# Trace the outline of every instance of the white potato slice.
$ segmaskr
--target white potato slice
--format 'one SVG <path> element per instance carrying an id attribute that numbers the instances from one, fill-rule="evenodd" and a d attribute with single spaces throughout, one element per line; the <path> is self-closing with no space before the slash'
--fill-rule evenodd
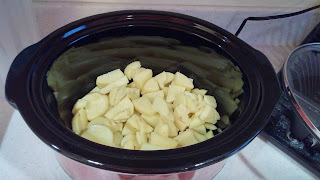
<path id="1" fill-rule="evenodd" d="M 125 135 L 136 133 L 134 131 L 130 130 L 130 129 L 127 125 L 127 123 L 123 128 L 122 132 L 120 133 L 125 136 L 127 136 Z"/>
<path id="2" fill-rule="evenodd" d="M 185 91 L 185 87 L 180 86 L 176 85 L 173 85 L 171 84 L 168 89 L 168 93 L 166 97 L 166 102 L 172 103 L 171 102 L 175 101 L 175 98 L 178 93 L 183 92 Z"/>
<path id="3" fill-rule="evenodd" d="M 152 109 L 152 105 L 148 98 L 143 96 L 144 97 L 141 97 L 137 99 L 133 100 L 134 108 L 139 112 L 142 114 L 147 115 L 154 115 L 157 113 Z"/>
<path id="4" fill-rule="evenodd" d="M 173 114 L 172 110 L 169 110 L 169 112 L 167 116 L 160 115 L 160 118 L 168 121 L 174 122 L 175 121 L 174 116 L 174 112 Z"/>
<path id="5" fill-rule="evenodd" d="M 113 119 L 116 114 L 117 116 L 117 114 L 126 110 L 129 109 L 130 116 L 132 115 L 134 111 L 134 107 L 132 102 L 131 101 L 128 97 L 123 98 L 116 106 L 115 106 L 110 109 L 104 116 L 109 119 Z"/>
<path id="6" fill-rule="evenodd" d="M 159 74 L 154 77 L 158 83 L 160 88 L 163 89 L 164 87 L 164 86 L 166 79 L 166 72 L 163 72 Z"/>
<path id="7" fill-rule="evenodd" d="M 142 89 L 141 94 L 143 94 L 155 92 L 160 90 L 158 83 L 155 78 L 150 78 L 144 85 Z"/>
<path id="8" fill-rule="evenodd" d="M 147 143 L 147 137 L 146 133 L 140 132 L 136 132 L 136 138 L 139 145 L 141 145 L 145 143 Z"/>
<path id="9" fill-rule="evenodd" d="M 176 72 L 175 75 L 175 79 L 174 77 L 175 84 L 179 85 L 186 88 L 186 90 L 190 90 L 194 88 L 193 82 L 191 81 L 190 80 L 188 77 L 181 73 L 180 72 Z"/>
<path id="10" fill-rule="evenodd" d="M 212 96 L 206 95 L 204 95 L 204 98 L 203 98 L 205 102 L 209 105 L 210 105 L 215 108 L 217 107 L 216 99 Z"/>
<path id="11" fill-rule="evenodd" d="M 112 89 L 109 94 L 109 98 L 110 106 L 115 106 L 116 105 L 115 102 L 117 94 L 119 87 L 116 87 Z"/>
<path id="12" fill-rule="evenodd" d="M 168 136 L 171 138 L 172 138 L 178 135 L 178 130 L 173 121 L 167 121 L 169 132 Z"/>
<path id="13" fill-rule="evenodd" d="M 113 134 L 111 130 L 107 127 L 102 125 L 93 125 L 89 127 L 88 127 L 86 131 L 84 131 L 83 135 L 82 133 L 82 137 L 91 136 L 95 137 L 98 140 L 94 142 L 96 142 L 104 145 L 113 146 Z"/>
<path id="14" fill-rule="evenodd" d="M 89 127 L 93 125 L 104 125 L 110 128 L 110 130 L 114 132 L 119 131 L 119 129 L 114 121 L 108 119 L 104 117 L 98 117 L 94 119 L 90 122 L 88 122 L 90 123 L 86 126 Z"/>
<path id="15" fill-rule="evenodd" d="M 140 150 L 145 151 L 161 150 L 165 150 L 166 148 L 158 146 L 153 145 L 148 143 L 143 143 L 140 148 Z"/>
<path id="16" fill-rule="evenodd" d="M 152 106 L 152 109 L 160 114 L 160 115 L 165 116 L 169 115 L 169 109 L 167 104 L 163 98 L 156 96 L 154 99 Z"/>
<path id="17" fill-rule="evenodd" d="M 195 131 L 192 131 L 192 132 L 197 140 L 198 142 L 202 142 L 208 139 L 207 138 L 206 136 L 199 133 Z"/>
<path id="18" fill-rule="evenodd" d="M 202 125 L 192 128 L 191 129 L 201 134 L 205 135 L 206 133 L 206 129 L 204 125 Z"/>
<path id="19" fill-rule="evenodd" d="M 156 126 L 154 130 L 154 132 L 158 134 L 159 135 L 163 136 L 164 137 L 168 137 L 169 135 L 169 128 L 167 124 L 163 123 L 163 122 L 161 119 Z"/>
<path id="20" fill-rule="evenodd" d="M 86 129 L 88 122 L 86 112 L 84 109 L 80 109 L 74 116 L 72 119 L 72 129 L 74 133 L 79 134 L 85 129 Z"/>
<path id="21" fill-rule="evenodd" d="M 132 150 L 136 149 L 134 147 L 134 145 L 132 141 L 127 141 L 123 146 L 124 149 Z"/>
<path id="22" fill-rule="evenodd" d="M 128 84 L 129 82 L 126 76 L 124 76 L 114 82 L 110 84 L 109 84 L 100 90 L 100 93 L 103 94 L 108 94 L 113 88 L 120 87 L 120 86 Z"/>
<path id="23" fill-rule="evenodd" d="M 108 109 L 109 107 L 109 100 L 108 96 L 97 93 L 96 94 L 98 95 L 96 99 L 92 100 L 94 99 L 88 101 L 85 108 L 88 119 L 90 121 L 96 118 L 104 115 Z"/>
<path id="24" fill-rule="evenodd" d="M 121 101 L 126 95 L 126 85 L 121 85 L 123 86 L 120 86 L 118 90 L 115 98 L 114 105 L 115 105 Z"/>
<path id="25" fill-rule="evenodd" d="M 193 89 L 190 91 L 195 94 L 197 94 L 203 96 L 207 93 L 207 90 L 201 89 L 201 90 L 197 88 Z"/>
<path id="26" fill-rule="evenodd" d="M 176 140 L 166 137 L 161 136 L 154 132 L 152 132 L 150 136 L 149 143 L 153 145 L 162 147 L 170 149 L 175 148 L 178 144 L 178 142 Z"/>
<path id="27" fill-rule="evenodd" d="M 122 132 L 114 132 L 113 135 L 113 143 L 118 146 L 121 146 L 121 142 L 123 137 L 121 133 Z"/>
<path id="28" fill-rule="evenodd" d="M 135 61 L 126 66 L 125 71 L 124 69 L 124 73 L 130 81 L 132 78 L 135 74 L 137 69 L 138 69 L 141 67 L 141 63 L 139 61 Z"/>
<path id="29" fill-rule="evenodd" d="M 150 102 L 154 102 L 153 101 L 156 96 L 162 97 L 160 98 L 164 98 L 164 92 L 162 90 L 158 90 L 160 91 L 157 91 L 145 94 L 143 96 L 147 97 L 150 101 Z"/>
<path id="30" fill-rule="evenodd" d="M 120 112 L 113 117 L 113 120 L 117 122 L 126 122 L 130 117 L 130 111 L 131 110 L 127 109 L 124 111 Z"/>
<path id="31" fill-rule="evenodd" d="M 187 126 L 186 124 L 179 120 L 175 120 L 174 123 L 178 129 L 182 132 L 186 130 Z"/>
<path id="32" fill-rule="evenodd" d="M 198 143 L 197 139 L 195 137 L 192 132 L 193 131 L 188 130 L 180 133 L 179 134 L 179 135 L 174 138 L 173 139 L 179 142 L 177 143 L 182 146 L 187 146 L 192 145 Z"/>
<path id="33" fill-rule="evenodd" d="M 196 101 L 191 98 L 192 97 L 187 96 L 186 99 L 186 103 L 187 101 L 186 106 L 190 112 L 191 113 L 196 113 L 198 110 L 199 112 L 199 110 L 196 104 Z"/>
<path id="34" fill-rule="evenodd" d="M 138 73 L 137 73 L 133 76 L 133 80 L 137 88 L 142 89 L 144 85 L 152 76 L 152 70 L 150 69 L 144 69 L 142 72 Z"/>
<path id="35" fill-rule="evenodd" d="M 126 125 L 130 130 L 134 132 L 138 132 L 140 129 L 140 117 L 136 115 L 133 115 L 132 117 L 127 120 Z"/>
<path id="36" fill-rule="evenodd" d="M 199 126 L 205 124 L 205 122 L 199 118 L 195 118 L 193 119 L 192 119 L 190 123 L 189 128 L 194 128 Z"/>
<path id="37" fill-rule="evenodd" d="M 168 87 L 164 87 L 162 90 L 164 94 L 165 99 L 166 98 L 168 93 Z"/>
<path id="38" fill-rule="evenodd" d="M 170 83 L 174 80 L 175 76 L 174 74 L 170 72 L 166 72 L 166 79 L 164 83 L 164 85 L 166 85 Z"/>
<path id="39" fill-rule="evenodd" d="M 122 122 L 115 122 L 117 127 L 117 130 L 121 132 L 122 132 L 124 126 Z"/>
<path id="40" fill-rule="evenodd" d="M 140 130 L 139 128 L 140 132 L 147 133 L 151 133 L 153 130 L 153 128 L 149 125 L 141 118 L 140 119 L 139 124 Z"/>
<path id="41" fill-rule="evenodd" d="M 79 99 L 74 105 L 72 111 L 73 114 L 76 114 L 80 109 L 84 109 L 86 107 L 87 101 L 83 99 Z"/>
<path id="42" fill-rule="evenodd" d="M 115 69 L 117 70 L 114 70 L 105 74 L 98 76 L 96 80 L 96 85 L 101 89 L 112 83 L 116 81 L 124 76 L 123 72 L 119 69 Z"/>
<path id="43" fill-rule="evenodd" d="M 157 115 L 150 115 L 152 116 L 144 115 L 142 113 L 141 117 L 147 124 L 154 128 L 157 124 L 160 119 L 161 118 Z"/>
<path id="44" fill-rule="evenodd" d="M 140 89 L 136 88 L 126 88 L 125 90 L 128 97 L 132 100 L 136 99 L 140 97 Z"/>
<path id="45" fill-rule="evenodd" d="M 207 139 L 209 139 L 213 137 L 214 137 L 214 135 L 212 131 L 208 131 L 205 135 Z"/>
<path id="46" fill-rule="evenodd" d="M 183 122 L 187 125 L 189 125 L 190 121 L 189 123 L 190 119 L 189 121 L 189 115 L 187 115 L 191 112 L 182 104 L 178 105 L 180 106 L 175 107 L 174 112 L 174 116 L 175 120 L 179 120 Z"/>
<path id="47" fill-rule="evenodd" d="M 100 92 L 100 88 L 97 86 L 88 93 L 99 93 Z"/>
<path id="48" fill-rule="evenodd" d="M 208 123 L 206 123 L 204 124 L 206 129 L 213 130 L 217 130 L 217 128 L 214 124 Z"/>
<path id="49" fill-rule="evenodd" d="M 176 94 L 175 100 L 173 104 L 174 108 L 175 107 L 179 105 L 182 104 L 186 106 L 187 105 L 187 101 L 186 96 L 183 92 L 180 92 Z"/>
<path id="50" fill-rule="evenodd" d="M 203 111 L 199 117 L 206 122 L 210 122 L 210 123 L 214 124 L 213 122 L 215 119 L 215 110 L 212 106 L 208 105 L 206 105 Z"/>

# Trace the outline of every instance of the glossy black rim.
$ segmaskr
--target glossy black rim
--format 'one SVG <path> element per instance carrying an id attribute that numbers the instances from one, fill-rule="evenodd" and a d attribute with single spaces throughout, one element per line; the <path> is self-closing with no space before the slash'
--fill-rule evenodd
<path id="1" fill-rule="evenodd" d="M 173 173 L 194 170 L 216 163 L 232 155 L 244 147 L 259 133 L 266 123 L 279 97 L 279 85 L 274 70 L 266 57 L 230 33 L 210 23 L 193 17 L 175 13 L 156 11 L 121 11 L 97 15 L 82 19 L 67 25 L 55 31 L 33 47 L 34 51 L 31 57 L 26 59 L 23 67 L 16 67 L 18 63 L 13 63 L 10 70 L 12 76 L 7 76 L 6 90 L 7 100 L 16 106 L 29 126 L 40 139 L 57 151 L 70 158 L 88 165 L 100 168 L 124 173 L 143 174 L 160 174 Z M 54 46 L 66 46 L 76 40 L 88 34 L 109 28 L 122 27 L 127 26 L 156 26 L 176 29 L 190 32 L 206 38 L 209 41 L 218 45 L 234 59 L 243 71 L 248 80 L 250 95 L 247 107 L 234 125 L 227 129 L 220 135 L 207 141 L 187 147 L 170 150 L 145 152 L 141 151 L 133 151 L 108 147 L 86 140 L 75 134 L 67 128 L 59 121 L 59 117 L 51 112 L 47 105 L 42 91 L 46 70 L 51 65 L 50 59 L 59 52 Z M 20 92 L 8 92 L 13 86 L 20 88 Z M 11 81 L 18 80 L 23 83 L 15 84 Z"/>

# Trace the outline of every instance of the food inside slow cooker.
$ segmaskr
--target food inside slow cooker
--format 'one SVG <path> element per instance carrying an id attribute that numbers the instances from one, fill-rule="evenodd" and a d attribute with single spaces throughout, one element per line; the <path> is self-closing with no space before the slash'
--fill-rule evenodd
<path id="1" fill-rule="evenodd" d="M 56 60 L 47 74 L 48 85 L 53 89 L 57 100 L 59 114 L 65 122 L 71 121 L 71 128 L 77 134 L 89 140 L 106 145 L 120 148 L 140 150 L 156 150 L 169 149 L 187 146 L 207 140 L 220 133 L 231 124 L 229 118 L 237 109 L 240 102 L 238 98 L 243 92 L 242 72 L 229 60 L 219 55 L 209 48 L 202 47 L 198 48 L 181 45 L 179 41 L 170 38 L 133 36 L 131 37 L 117 38 L 70 49 Z"/>

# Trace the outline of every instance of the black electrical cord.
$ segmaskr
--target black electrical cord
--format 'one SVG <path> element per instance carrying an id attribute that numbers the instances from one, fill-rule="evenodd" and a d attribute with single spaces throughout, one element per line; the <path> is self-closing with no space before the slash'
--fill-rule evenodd
<path id="1" fill-rule="evenodd" d="M 320 5 L 316 5 L 318 6 L 315 6 L 308 8 L 307 9 L 292 13 L 285 14 L 279 15 L 270 16 L 260 17 L 249 17 L 244 20 L 236 32 L 235 35 L 238 36 L 248 20 L 254 21 L 269 20 L 285 18 L 294 16 L 302 14 L 315 9 L 320 8 Z"/>

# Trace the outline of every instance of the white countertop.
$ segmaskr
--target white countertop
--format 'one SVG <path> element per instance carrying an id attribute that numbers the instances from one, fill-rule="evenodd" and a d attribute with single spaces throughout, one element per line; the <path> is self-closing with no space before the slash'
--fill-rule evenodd
<path id="1" fill-rule="evenodd" d="M 18 111 L 14 111 L 10 120 L 2 119 L 0 121 L 8 121 L 7 127 L 2 125 L 6 122 L 1 122 L 1 131 L 5 131 L 4 137 L 0 137 L 0 175 L 2 180 L 12 179 L 31 180 L 69 180 L 70 178 L 62 169 L 55 158 L 54 151 L 42 142 L 28 127 L 20 115 Z M 276 179 L 287 180 L 300 179 L 307 180 L 315 179 L 315 177 L 289 157 L 260 136 L 257 136 L 251 143 L 238 153 L 227 159 L 226 164 L 218 175 L 214 178 L 215 180 L 226 179 L 232 180 L 241 178 L 249 180 L 260 179 Z"/>

